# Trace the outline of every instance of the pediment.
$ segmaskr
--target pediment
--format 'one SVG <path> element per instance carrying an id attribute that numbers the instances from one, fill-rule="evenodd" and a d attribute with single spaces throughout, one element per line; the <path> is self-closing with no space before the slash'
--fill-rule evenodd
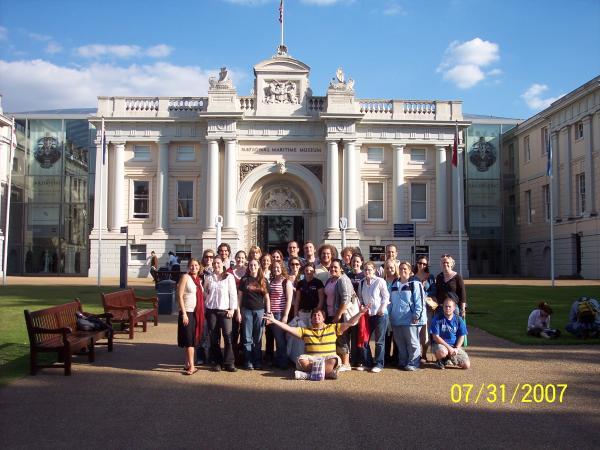
<path id="1" fill-rule="evenodd" d="M 300 61 L 288 56 L 277 55 L 267 60 L 262 61 L 254 66 L 254 72 L 256 76 L 260 73 L 265 73 L 308 74 L 310 70 L 310 67 Z"/>

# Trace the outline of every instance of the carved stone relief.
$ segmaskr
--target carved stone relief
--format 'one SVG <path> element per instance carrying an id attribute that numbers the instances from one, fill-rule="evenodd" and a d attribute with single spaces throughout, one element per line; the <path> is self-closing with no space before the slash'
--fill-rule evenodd
<path id="1" fill-rule="evenodd" d="M 310 171 L 316 176 L 321 183 L 322 183 L 323 169 L 322 165 L 304 164 L 303 163 L 303 167 L 307 168 Z"/>
<path id="2" fill-rule="evenodd" d="M 297 104 L 299 103 L 297 83 L 293 81 L 265 80 L 267 84 L 264 90 L 265 94 L 263 101 L 264 103 L 275 104 Z"/>
<path id="3" fill-rule="evenodd" d="M 239 174 L 240 184 L 246 177 L 246 176 L 256 168 L 260 166 L 262 164 L 256 163 L 241 163 L 240 165 Z"/>
<path id="4" fill-rule="evenodd" d="M 301 202 L 298 196 L 287 187 L 283 186 L 277 186 L 270 189 L 264 193 L 259 204 L 259 208 L 262 210 L 278 210 L 301 209 Z"/>

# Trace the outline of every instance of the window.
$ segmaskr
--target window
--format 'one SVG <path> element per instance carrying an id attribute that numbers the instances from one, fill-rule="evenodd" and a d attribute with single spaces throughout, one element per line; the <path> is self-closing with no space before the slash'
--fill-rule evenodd
<path id="1" fill-rule="evenodd" d="M 585 196 L 585 173 L 580 174 L 576 175 L 576 192 L 577 200 L 576 204 L 577 210 L 578 215 L 582 215 L 586 211 Z"/>
<path id="2" fill-rule="evenodd" d="M 515 167 L 515 160 L 514 145 L 512 142 L 508 147 L 508 157 L 509 161 L 508 162 L 509 168 L 509 172 L 513 174 Z"/>
<path id="3" fill-rule="evenodd" d="M 525 136 L 524 141 L 524 160 L 525 162 L 529 162 L 531 158 L 530 143 L 529 136 Z"/>
<path id="4" fill-rule="evenodd" d="M 543 127 L 541 130 L 541 141 L 542 145 L 541 152 L 541 156 L 546 155 L 548 146 L 548 139 L 550 138 L 548 130 L 548 127 Z"/>
<path id="5" fill-rule="evenodd" d="M 542 194 L 544 201 L 544 216 L 546 221 L 549 222 L 550 220 L 550 193 L 549 184 L 547 184 L 542 186 Z"/>
<path id="6" fill-rule="evenodd" d="M 426 207 L 427 193 L 426 184 L 417 183 L 413 183 L 410 185 L 411 197 L 411 220 L 426 220 L 427 217 L 426 212 Z"/>
<path id="7" fill-rule="evenodd" d="M 144 219 L 149 218 L 149 181 L 133 181 L 134 200 L 134 209 L 133 218 L 139 218 Z"/>
<path id="8" fill-rule="evenodd" d="M 177 218 L 193 218 L 193 181 L 177 181 Z"/>
<path id="9" fill-rule="evenodd" d="M 411 149 L 410 158 L 410 162 L 415 163 L 424 163 L 426 160 L 426 149 Z"/>
<path id="10" fill-rule="evenodd" d="M 183 262 L 184 261 L 188 261 L 191 257 L 191 244 L 176 244 L 175 247 L 175 254 L 179 261 Z"/>
<path id="11" fill-rule="evenodd" d="M 369 147 L 367 150 L 367 162 L 374 163 L 379 163 L 383 162 L 384 156 L 384 151 L 383 147 Z"/>
<path id="12" fill-rule="evenodd" d="M 195 150 L 193 146 L 179 146 L 177 150 L 177 161 L 195 161 Z"/>
<path id="13" fill-rule="evenodd" d="M 582 121 L 575 123 L 575 139 L 578 140 L 583 138 L 583 131 L 584 133 L 583 123 Z"/>
<path id="14" fill-rule="evenodd" d="M 151 159 L 150 146 L 135 145 L 134 148 L 134 153 L 133 160 L 138 161 L 150 161 Z"/>
<path id="15" fill-rule="evenodd" d="M 368 210 L 367 217 L 368 220 L 384 220 L 384 183 L 380 182 L 368 182 L 367 185 Z"/>
<path id="16" fill-rule="evenodd" d="M 527 213 L 527 223 L 530 224 L 532 223 L 533 212 L 532 208 L 531 197 L 531 191 L 529 190 L 525 192 L 526 209 Z"/>
<path id="17" fill-rule="evenodd" d="M 510 195 L 509 198 L 509 210 L 511 224 L 514 226 L 517 224 L 517 216 L 516 199 L 515 195 Z"/>
<path id="18" fill-rule="evenodd" d="M 133 261 L 141 261 L 145 262 L 147 259 L 147 251 L 146 244 L 133 244 L 131 245 L 130 246 L 130 260 Z"/>

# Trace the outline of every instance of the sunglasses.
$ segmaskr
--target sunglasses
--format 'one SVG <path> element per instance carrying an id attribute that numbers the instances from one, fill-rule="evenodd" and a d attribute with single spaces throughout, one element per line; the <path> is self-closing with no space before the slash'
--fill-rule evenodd
<path id="1" fill-rule="evenodd" d="M 298 263 L 292 263 L 291 266 L 300 266 L 300 264 Z"/>

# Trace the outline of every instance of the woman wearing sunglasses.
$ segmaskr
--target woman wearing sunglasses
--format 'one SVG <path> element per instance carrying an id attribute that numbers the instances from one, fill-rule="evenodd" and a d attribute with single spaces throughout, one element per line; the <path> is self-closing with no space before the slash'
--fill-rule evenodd
<path id="1" fill-rule="evenodd" d="M 416 264 L 416 270 L 412 279 L 413 280 L 422 282 L 426 297 L 427 313 L 427 323 L 420 329 L 420 341 L 422 349 L 421 360 L 425 362 L 427 361 L 426 354 L 429 342 L 429 329 L 434 312 L 437 307 L 436 297 L 437 291 L 435 277 L 434 275 L 430 273 L 428 259 L 426 256 L 418 256 Z"/>

